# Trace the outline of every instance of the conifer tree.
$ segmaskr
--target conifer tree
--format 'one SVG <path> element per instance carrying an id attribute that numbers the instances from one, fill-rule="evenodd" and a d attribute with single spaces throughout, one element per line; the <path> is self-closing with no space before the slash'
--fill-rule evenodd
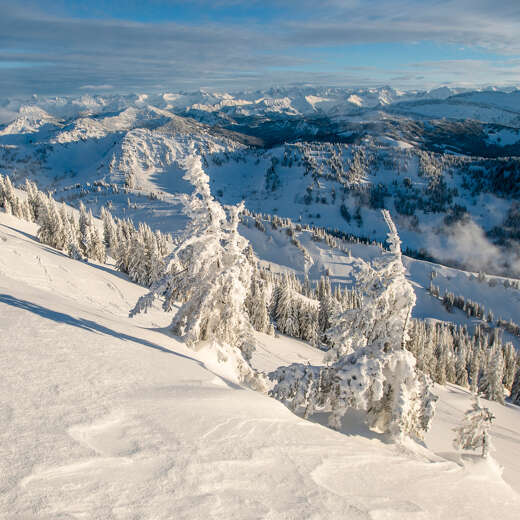
<path id="1" fill-rule="evenodd" d="M 171 322 L 171 330 L 185 339 L 188 346 L 193 347 L 201 342 L 207 342 L 218 354 L 219 359 L 231 359 L 240 380 L 254 386 L 261 385 L 259 378 L 248 362 L 254 349 L 253 330 L 250 323 L 245 304 L 251 281 L 252 267 L 245 253 L 248 243 L 238 232 L 239 215 L 243 208 L 243 204 L 225 209 L 211 196 L 208 177 L 204 172 L 199 158 L 193 154 L 186 161 L 184 178 L 194 184 L 194 190 L 184 209 L 190 220 L 184 235 L 167 258 L 160 280 L 152 286 L 150 293 L 139 299 L 131 315 L 149 308 L 156 296 L 163 297 L 163 310 L 170 311 L 176 301 L 183 303 Z"/>
<path id="2" fill-rule="evenodd" d="M 516 368 L 516 364 L 517 354 L 515 349 L 512 343 L 508 342 L 504 347 L 503 351 L 504 355 L 504 368 L 503 385 L 509 390 L 511 390 L 514 378 Z"/>
<path id="3" fill-rule="evenodd" d="M 496 401 L 502 404 L 504 403 L 504 390 L 502 380 L 503 380 L 504 362 L 501 348 L 499 344 L 495 344 L 489 353 L 489 359 L 484 371 L 484 373 L 479 383 L 479 389 L 487 399 Z"/>
<path id="4" fill-rule="evenodd" d="M 520 405 L 520 366 L 518 366 L 515 375 L 512 386 L 511 395 L 511 402 L 512 402 L 517 405 Z"/>
<path id="5" fill-rule="evenodd" d="M 474 345 L 471 359 L 470 364 L 469 376 L 470 382 L 470 390 L 475 394 L 478 390 L 479 379 L 480 371 L 480 349 L 478 344 Z"/>
<path id="6" fill-rule="evenodd" d="M 117 250 L 118 246 L 117 237 L 117 227 L 114 219 L 112 215 L 109 210 L 104 207 L 101 210 L 101 218 L 103 222 L 103 242 L 105 246 L 107 253 L 114 257 L 115 257 Z"/>
<path id="7" fill-rule="evenodd" d="M 466 360 L 465 349 L 462 347 L 460 347 L 456 359 L 455 369 L 456 371 L 456 384 L 463 387 L 468 387 L 468 373 L 466 365 Z"/>
<path id="8" fill-rule="evenodd" d="M 491 441 L 489 432 L 494 416 L 489 409 L 481 406 L 479 395 L 475 394 L 472 408 L 465 413 L 463 424 L 458 428 L 454 429 L 456 436 L 454 440 L 454 445 L 455 449 L 475 450 L 482 449 L 481 454 L 483 458 L 487 458 L 491 447 Z"/>
<path id="9" fill-rule="evenodd" d="M 404 349 L 408 336 L 411 311 L 415 302 L 415 297 L 412 287 L 405 278 L 400 249 L 400 240 L 389 214 L 386 210 L 383 214 L 390 230 L 388 237 L 390 248 L 374 266 L 367 266 L 360 280 L 364 295 L 363 305 L 356 315 L 346 310 L 336 322 L 333 363 L 324 367 L 312 367 L 296 363 L 288 367 L 281 367 L 271 374 L 270 378 L 276 383 L 270 394 L 294 408 L 300 406 L 308 410 L 318 409 L 329 412 L 329 426 L 339 428 L 344 414 L 351 407 L 367 411 L 368 426 L 375 430 L 388 433 L 397 441 L 404 436 L 420 437 L 428 428 L 433 416 L 435 397 L 431 392 L 429 379 L 415 368 L 416 361 L 412 353 Z"/>
<path id="10" fill-rule="evenodd" d="M 267 282 L 260 277 L 257 272 L 255 267 L 253 265 L 254 273 L 247 298 L 245 303 L 251 324 L 255 330 L 265 333 L 269 333 L 270 321 L 268 311 L 268 291 Z"/>

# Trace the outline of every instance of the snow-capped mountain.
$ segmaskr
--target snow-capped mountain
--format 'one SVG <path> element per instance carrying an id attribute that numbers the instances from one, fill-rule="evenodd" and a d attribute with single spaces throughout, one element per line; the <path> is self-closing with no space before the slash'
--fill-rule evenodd
<path id="1" fill-rule="evenodd" d="M 391 89 L 344 89 L 300 87 L 228 94 L 206 92 L 34 99 L 28 103 L 7 101 L 3 113 L 17 113 L 1 127 L 0 141 L 0 183 L 0 323 L 8 325 L 1 335 L 0 422 L 8 451 L 1 459 L 0 513 L 15 518 L 44 517 L 205 518 L 213 515 L 241 518 L 477 518 L 514 518 L 518 507 L 518 434 L 520 391 L 520 207 L 520 164 L 517 158 L 516 91 L 462 91 L 401 92 Z"/>
<path id="2" fill-rule="evenodd" d="M 486 90 L 468 93 L 446 88 L 423 92 L 402 92 L 390 88 L 360 89 L 297 87 L 233 93 L 205 92 L 99 96 L 83 96 L 79 98 L 31 98 L 28 104 L 10 99 L 2 104 L 11 111 L 17 108 L 17 116 L 0 128 L 0 168 L 22 181 L 26 176 L 70 199 L 88 184 L 115 185 L 139 190 L 144 194 L 153 192 L 176 193 L 187 188 L 179 178 L 179 160 L 190 148 L 199 151 L 210 173 L 215 193 L 227 204 L 243 199 L 251 210 L 278 214 L 308 223 L 381 240 L 377 212 L 383 205 L 397 215 L 405 246 L 426 258 L 495 273 L 512 274 L 518 273 L 516 200 L 520 168 L 514 156 L 520 149 L 520 99 L 518 91 Z M 469 245 L 450 247 L 464 234 L 484 248 L 472 259 Z"/>
<path id="3" fill-rule="evenodd" d="M 6 100 L 2 106 L 19 112 L 13 120 L 4 124 L 0 131 L 0 168 L 19 182 L 27 177 L 34 180 L 43 188 L 55 190 L 55 197 L 74 202 L 95 188 L 96 197 L 89 202 L 98 208 L 112 198 L 114 189 L 129 190 L 130 197 L 153 194 L 158 206 L 191 189 L 181 178 L 181 162 L 192 149 L 200 155 L 211 178 L 212 191 L 223 203 L 232 204 L 244 199 L 248 209 L 381 242 L 385 237 L 379 214 L 381 206 L 390 209 L 399 226 L 405 249 L 409 255 L 475 271 L 516 276 L 520 271 L 517 197 L 520 174 L 520 164 L 512 155 L 520 148 L 520 131 L 518 121 L 519 91 L 491 89 L 471 92 L 445 88 L 424 92 L 402 92 L 391 88 L 359 89 L 299 87 L 230 93 L 193 92 L 138 95 L 84 96 L 77 98 L 32 98 L 26 101 Z M 146 215 L 165 231 L 176 231 L 150 211 Z M 502 124 L 483 123 L 489 114 Z M 126 215 L 142 211 L 127 206 Z"/>

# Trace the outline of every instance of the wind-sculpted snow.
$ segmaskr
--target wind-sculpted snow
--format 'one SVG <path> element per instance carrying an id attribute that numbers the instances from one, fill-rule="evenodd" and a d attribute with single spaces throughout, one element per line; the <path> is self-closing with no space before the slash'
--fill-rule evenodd
<path id="1" fill-rule="evenodd" d="M 416 452 L 400 450 L 362 432 L 346 435 L 300 419 L 275 400 L 242 388 L 206 367 L 210 359 L 205 349 L 195 352 L 161 330 L 170 318 L 157 311 L 129 320 L 125 315 L 134 299 L 145 291 L 107 267 L 72 260 L 34 241 L 35 227 L 0 212 L 0 292 L 5 295 L 0 303 L 0 364 L 2 375 L 0 382 L 0 516 L 9 520 L 28 518 L 148 518 L 165 519 L 240 518 L 346 518 L 369 520 L 383 518 L 514 519 L 520 506 L 520 499 L 501 479 L 494 465 L 456 457 L 443 458 L 426 451 Z M 263 336 L 265 362 L 276 365 L 282 355 L 286 363 L 307 355 L 307 347 L 293 340 Z M 517 430 L 519 410 L 510 408 L 506 427 Z M 456 421 L 457 415 L 447 398 L 446 409 Z M 460 416 L 469 401 L 461 392 L 457 406 L 464 399 Z M 442 434 L 450 437 L 449 422 Z M 352 431 L 359 427 L 353 419 Z"/>

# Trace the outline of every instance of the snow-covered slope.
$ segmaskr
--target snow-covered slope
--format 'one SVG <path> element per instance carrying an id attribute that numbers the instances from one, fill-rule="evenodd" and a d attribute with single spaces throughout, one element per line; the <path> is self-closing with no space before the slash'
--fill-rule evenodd
<path id="1" fill-rule="evenodd" d="M 225 369 L 203 348 L 195 352 L 164 331 L 170 317 L 156 311 L 130 320 L 126 314 L 143 290 L 107 266 L 77 262 L 34 240 L 35 226 L 0 213 L 0 451 L 0 516 L 7 519 L 36 518 L 165 518 L 245 518 L 460 519 L 517 518 L 520 497 L 510 486 L 518 487 L 520 409 L 495 407 L 497 418 L 494 428 L 498 461 L 506 466 L 504 483 L 496 466 L 466 455 L 462 460 L 449 449 L 450 428 L 470 402 L 466 395 L 456 389 L 441 392 L 440 413 L 427 443 L 437 450 L 451 452 L 443 455 L 412 447 L 405 449 L 386 444 L 362 427 L 357 416 L 347 417 L 340 433 L 301 419 L 273 399 L 237 386 Z M 262 335 L 254 361 L 260 369 L 269 369 L 293 361 L 320 362 L 320 352 L 296 341 Z"/>

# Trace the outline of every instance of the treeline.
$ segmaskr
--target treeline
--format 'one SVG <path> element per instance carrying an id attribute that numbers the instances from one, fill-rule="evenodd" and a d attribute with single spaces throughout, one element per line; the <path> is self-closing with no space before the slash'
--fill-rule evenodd
<path id="1" fill-rule="evenodd" d="M 339 284 L 332 287 L 330 280 L 326 275 L 312 285 L 306 276 L 302 283 L 294 274 L 276 274 L 266 270 L 257 270 L 253 278 L 249 294 L 246 300 L 246 306 L 253 328 L 258 331 L 273 334 L 275 330 L 283 334 L 309 342 L 312 346 L 317 346 L 321 343 L 328 345 L 327 331 L 330 327 L 332 317 L 335 313 L 361 307 L 361 296 L 358 291 L 342 288 Z"/>
<path id="2" fill-rule="evenodd" d="M 381 243 L 366 237 L 343 232 L 337 229 L 329 229 L 322 227 L 309 224 L 295 223 L 288 217 L 280 217 L 277 215 L 259 213 L 244 209 L 242 217 L 242 223 L 249 227 L 250 223 L 246 217 L 250 217 L 253 221 L 256 228 L 263 232 L 266 232 L 266 224 L 275 230 L 285 229 L 293 244 L 300 248 L 302 248 L 295 236 L 295 232 L 308 232 L 312 234 L 312 239 L 319 242 L 324 242 L 333 249 L 340 250 L 349 255 L 351 254 L 350 250 L 345 243 L 375 246 L 383 249 L 386 247 Z"/>
<path id="3" fill-rule="evenodd" d="M 441 299 L 443 305 L 448 312 L 453 312 L 453 308 L 458 308 L 466 314 L 468 318 L 474 317 L 486 322 L 495 327 L 503 329 L 515 336 L 520 337 L 520 326 L 515 323 L 511 320 L 507 321 L 501 318 L 495 318 L 494 314 L 492 310 L 486 311 L 485 306 L 470 299 L 466 299 L 463 295 L 456 295 L 452 292 L 446 290 Z M 430 282 L 429 291 L 432 296 L 440 299 L 440 291 L 439 287 Z M 513 287 L 516 285 L 510 284 L 503 287 Z"/>
<path id="4" fill-rule="evenodd" d="M 407 347 L 416 357 L 418 368 L 427 374 L 437 383 L 443 385 L 449 382 L 484 394 L 486 398 L 504 403 L 504 388 L 520 405 L 520 395 L 515 396 L 514 391 L 515 381 L 520 379 L 520 356 L 510 342 L 504 344 L 497 329 L 489 332 L 478 325 L 474 335 L 470 335 L 466 327 L 447 323 L 412 320 Z"/>
<path id="5" fill-rule="evenodd" d="M 96 226 L 91 212 L 86 210 L 83 204 L 80 204 L 79 217 L 64 204 L 57 203 L 52 196 L 39 190 L 34 183 L 26 180 L 22 188 L 25 192 L 25 197 L 17 195 L 9 177 L 0 175 L 0 204 L 6 212 L 24 220 L 37 223 L 39 226 L 37 235 L 40 242 L 62 251 L 72 258 L 86 260 L 91 259 L 102 263 L 106 262 L 106 250 L 101 236 Z"/>
<path id="6" fill-rule="evenodd" d="M 69 257 L 80 260 L 93 260 L 105 264 L 108 254 L 114 259 L 117 269 L 129 275 L 131 280 L 142 285 L 149 286 L 156 281 L 162 268 L 163 259 L 171 247 L 171 238 L 159 231 L 153 232 L 148 225 L 141 223 L 136 227 L 130 219 L 115 218 L 104 207 L 101 213 L 103 228 L 96 223 L 91 211 L 86 209 L 82 202 L 77 212 L 63 203 L 59 203 L 50 195 L 39 190 L 35 184 L 27 180 L 24 185 L 19 188 L 26 193 L 18 195 L 9 177 L 0 175 L 0 205 L 7 213 L 30 222 L 39 224 L 37 235 L 40 242 L 66 253 Z"/>

